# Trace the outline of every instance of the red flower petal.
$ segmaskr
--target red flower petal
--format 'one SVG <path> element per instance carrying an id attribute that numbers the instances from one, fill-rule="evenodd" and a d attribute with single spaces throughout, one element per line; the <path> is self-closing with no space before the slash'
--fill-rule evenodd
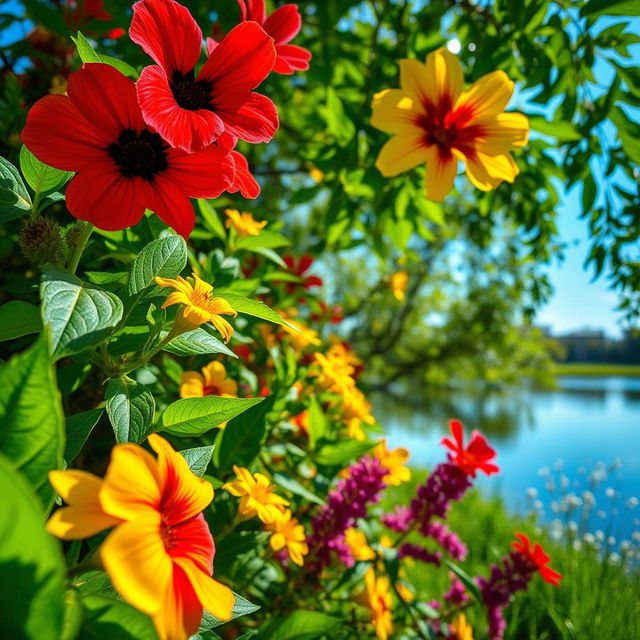
<path id="1" fill-rule="evenodd" d="M 219 44 L 219 42 L 214 39 L 210 37 L 207 37 L 206 40 L 207 55 L 209 55 L 216 49 Z"/>
<path id="2" fill-rule="evenodd" d="M 257 93 L 251 93 L 248 100 L 241 106 L 234 108 L 231 102 L 216 104 L 217 110 L 225 124 L 225 130 L 230 134 L 251 143 L 267 142 L 271 140 L 279 125 L 277 110 L 274 104 L 269 98 Z"/>
<path id="3" fill-rule="evenodd" d="M 198 74 L 197 78 L 207 80 L 214 84 L 212 92 L 215 103 L 218 98 L 225 98 L 229 93 L 249 92 L 260 84 L 272 70 L 276 57 L 275 47 L 272 38 L 268 36 L 259 24 L 252 22 L 243 22 L 232 29 L 214 50 L 209 57 Z"/>
<path id="4" fill-rule="evenodd" d="M 235 177 L 232 186 L 228 189 L 231 194 L 239 191 L 244 198 L 252 199 L 258 197 L 260 193 L 260 186 L 253 176 L 250 172 L 247 159 L 240 152 L 234 151 L 230 151 L 235 161 Z"/>
<path id="5" fill-rule="evenodd" d="M 219 196 L 233 184 L 235 170 L 233 158 L 225 149 L 213 145 L 201 151 L 191 154 L 185 154 L 176 150 L 168 150 L 168 169 L 157 177 L 162 181 L 166 180 L 176 185 L 184 196 L 192 197 L 215 198 Z"/>
<path id="6" fill-rule="evenodd" d="M 223 132 L 216 141 L 216 144 L 221 147 L 229 150 L 233 150 L 237 144 L 238 138 L 226 132 Z"/>
<path id="7" fill-rule="evenodd" d="M 283 44 L 276 44 L 277 59 L 274 68 L 274 72 L 284 74 L 289 74 L 295 71 L 303 71 L 309 69 L 309 62 L 313 55 L 306 49 L 297 45 Z"/>
<path id="8" fill-rule="evenodd" d="M 138 199 L 138 186 L 146 180 L 123 177 L 114 162 L 107 156 L 105 160 L 93 163 L 84 167 L 70 182 L 66 190 L 66 206 L 76 218 L 89 221 L 99 228 L 105 230 L 120 230 L 134 225 L 141 219 L 145 208 Z"/>
<path id="9" fill-rule="evenodd" d="M 61 95 L 51 95 L 41 99 L 28 111 L 26 124 L 21 134 L 21 140 L 30 151 L 41 161 L 56 168 L 69 171 L 77 171 L 82 167 L 105 157 L 105 146 L 111 142 L 109 138 L 89 124 L 69 98 Z"/>
<path id="10" fill-rule="evenodd" d="M 178 185 L 167 176 L 167 171 L 157 176 L 153 182 L 147 181 L 141 181 L 141 195 L 140 200 L 147 208 L 151 210 L 162 220 L 187 240 L 195 224 L 195 213 L 191 202 Z"/>
<path id="11" fill-rule="evenodd" d="M 171 146 L 176 147 L 188 152 L 196 151 L 209 145 L 224 131 L 224 123 L 216 113 L 206 109 L 190 110 L 184 109 L 178 105 L 171 90 L 166 73 L 161 67 L 153 65 L 144 68 L 137 83 L 137 88 L 140 106 L 146 122 L 156 130 Z"/>
<path id="12" fill-rule="evenodd" d="M 172 539 L 174 546 L 168 550 L 171 557 L 181 557 L 190 559 L 203 571 L 209 575 L 213 574 L 213 563 L 215 552 L 215 543 L 202 513 L 182 523 L 172 527 Z"/>
<path id="13" fill-rule="evenodd" d="M 313 255 L 305 254 L 300 257 L 298 264 L 297 271 L 296 270 L 297 275 L 301 275 L 309 269 L 312 265 L 314 261 Z"/>
<path id="14" fill-rule="evenodd" d="M 246 13 L 242 20 L 252 20 L 261 24 L 266 20 L 266 13 L 265 0 L 245 0 L 246 6 Z"/>
<path id="15" fill-rule="evenodd" d="M 133 5 L 134 14 L 129 32 L 131 39 L 142 47 L 145 52 L 170 74 L 176 70 L 185 73 L 192 71 L 199 59 L 203 35 L 188 9 L 173 0 L 141 0 Z"/>
<path id="16" fill-rule="evenodd" d="M 124 129 L 139 131 L 145 126 L 139 107 L 134 82 L 112 66 L 100 63 L 88 63 L 69 77 L 67 93 L 69 97 L 83 116 L 98 130 L 104 133 L 104 139 L 110 143 L 115 141 Z"/>
<path id="17" fill-rule="evenodd" d="M 293 4 L 288 4 L 279 8 L 272 13 L 263 24 L 264 29 L 274 40 L 276 44 L 283 44 L 287 43 L 295 37 L 300 31 L 302 24 L 301 16 L 297 6 Z"/>

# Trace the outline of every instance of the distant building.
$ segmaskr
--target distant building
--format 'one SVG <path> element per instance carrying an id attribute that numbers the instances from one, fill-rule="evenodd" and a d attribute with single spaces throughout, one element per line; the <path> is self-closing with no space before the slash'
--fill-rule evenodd
<path id="1" fill-rule="evenodd" d="M 564 362 L 583 362 L 617 364 L 640 364 L 640 330 L 625 330 L 621 339 L 608 338 L 603 330 L 577 330 L 555 337 L 548 326 L 541 326 L 540 329 L 545 337 L 552 340 L 562 348 L 554 351 L 553 356 Z"/>

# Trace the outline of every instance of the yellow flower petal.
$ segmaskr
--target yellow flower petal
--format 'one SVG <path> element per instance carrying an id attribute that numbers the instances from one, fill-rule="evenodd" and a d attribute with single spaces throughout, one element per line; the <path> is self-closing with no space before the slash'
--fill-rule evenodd
<path id="1" fill-rule="evenodd" d="M 389 177 L 394 176 L 411 169 L 426 162 L 430 155 L 429 149 L 423 141 L 422 135 L 396 135 L 386 142 L 381 149 L 376 162 L 376 166 L 384 176 Z"/>
<path id="2" fill-rule="evenodd" d="M 518 169 L 510 155 L 506 154 L 501 156 L 490 156 L 480 153 L 476 153 L 474 158 L 467 158 L 466 165 L 467 174 L 471 182 L 480 190 L 487 191 L 496 187 L 504 180 L 512 183 L 518 173 Z"/>
<path id="3" fill-rule="evenodd" d="M 160 532 L 160 514 L 150 510 L 145 517 L 119 525 L 107 538 L 101 546 L 100 555 L 103 564 L 108 573 L 115 588 L 132 605 L 149 615 L 157 614 L 163 605 L 167 589 L 171 588 L 172 570 L 172 562 L 164 546 Z"/>
<path id="4" fill-rule="evenodd" d="M 424 81 L 429 89 L 425 91 L 433 104 L 437 104 L 447 96 L 449 105 L 454 105 L 462 92 L 464 78 L 462 67 L 457 57 L 445 48 L 441 48 L 429 54 L 426 59 L 425 70 L 426 75 Z"/>
<path id="5" fill-rule="evenodd" d="M 461 94 L 455 105 L 456 109 L 465 106 L 471 108 L 474 114 L 472 124 L 478 120 L 497 115 L 505 109 L 513 93 L 514 84 L 503 71 L 495 71 L 480 78 L 467 90 Z"/>
<path id="6" fill-rule="evenodd" d="M 389 133 L 410 133 L 412 128 L 419 130 L 414 123 L 419 112 L 414 107 L 414 101 L 401 90 L 397 89 L 389 89 L 375 94 L 372 105 L 372 112 L 371 125 L 380 130 Z"/>
<path id="7" fill-rule="evenodd" d="M 186 371 L 182 373 L 180 381 L 180 397 L 183 398 L 204 397 L 204 378 L 200 373 L 193 371 Z"/>
<path id="8" fill-rule="evenodd" d="M 515 148 L 522 147 L 527 143 L 529 130 L 529 123 L 527 117 L 519 113 L 501 113 L 488 122 L 481 125 L 485 135 L 480 137 L 476 143 L 476 149 L 481 152 L 490 155 L 500 155 L 505 154 Z"/>
<path id="9" fill-rule="evenodd" d="M 457 171 L 457 159 L 453 156 L 447 159 L 443 159 L 437 151 L 427 163 L 425 175 L 425 196 L 429 199 L 435 202 L 441 202 L 447 194 L 451 191 Z"/>

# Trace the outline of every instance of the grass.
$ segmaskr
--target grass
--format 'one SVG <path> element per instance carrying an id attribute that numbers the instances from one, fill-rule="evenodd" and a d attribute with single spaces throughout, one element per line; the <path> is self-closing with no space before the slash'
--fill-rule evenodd
<path id="1" fill-rule="evenodd" d="M 640 377 L 640 365 L 603 364 L 595 363 L 558 363 L 555 371 L 556 375 L 589 376 L 629 376 Z"/>
<path id="2" fill-rule="evenodd" d="M 552 567 L 562 573 L 564 578 L 560 587 L 554 588 L 536 576 L 527 593 L 520 592 L 507 611 L 506 640 L 627 640 L 640 637 L 640 571 L 626 573 L 622 567 L 601 561 L 595 551 L 584 548 L 577 552 L 568 544 L 554 542 L 532 521 L 508 513 L 499 497 L 486 499 L 473 489 L 452 510 L 448 522 L 469 547 L 469 556 L 462 566 L 471 575 L 488 575 L 489 567 L 508 551 L 515 532 L 520 531 L 541 542 L 552 558 Z M 418 597 L 424 602 L 439 597 L 450 585 L 446 572 L 420 563 L 407 568 L 407 575 L 416 588 Z M 415 481 L 387 492 L 385 507 L 407 503 L 415 493 Z M 486 625 L 481 607 L 473 607 L 467 614 L 477 640 L 485 636 Z M 425 472 L 415 472 L 416 479 L 424 480 Z"/>

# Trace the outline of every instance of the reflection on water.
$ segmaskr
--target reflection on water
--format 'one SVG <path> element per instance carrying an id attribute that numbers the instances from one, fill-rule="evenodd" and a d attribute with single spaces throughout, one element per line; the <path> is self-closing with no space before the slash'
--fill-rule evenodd
<path id="1" fill-rule="evenodd" d="M 558 390 L 525 389 L 482 391 L 457 390 L 424 392 L 409 392 L 398 398 L 379 394 L 372 397 L 376 416 L 387 432 L 390 446 L 407 446 L 412 452 L 412 463 L 416 466 L 432 466 L 445 456 L 438 442 L 447 429 L 447 421 L 453 417 L 461 419 L 469 429 L 478 428 L 496 445 L 502 472 L 497 478 L 484 481 L 485 488 L 499 490 L 514 509 L 526 509 L 526 492 L 531 486 L 544 494 L 545 480 L 538 471 L 561 460 L 564 473 L 573 483 L 584 469 L 601 461 L 608 465 L 618 458 L 622 464 L 622 479 L 617 480 L 615 490 L 620 493 L 621 505 L 640 492 L 640 378 L 561 377 Z M 640 517 L 639 513 L 629 510 L 619 514 L 622 524 L 622 533 L 627 536 L 635 529 L 634 518 Z"/>

